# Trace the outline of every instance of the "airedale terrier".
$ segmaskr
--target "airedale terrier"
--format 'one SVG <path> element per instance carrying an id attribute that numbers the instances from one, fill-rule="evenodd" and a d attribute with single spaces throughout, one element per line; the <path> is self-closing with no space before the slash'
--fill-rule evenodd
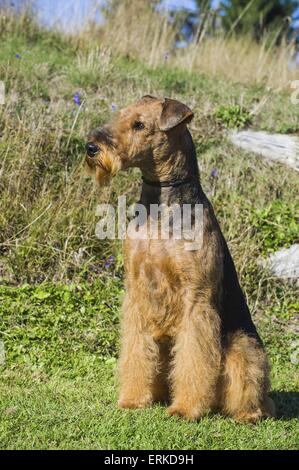
<path id="1" fill-rule="evenodd" d="M 167 413 L 195 420 L 210 410 L 224 413 L 238 420 L 254 422 L 264 416 L 274 416 L 274 404 L 268 396 L 269 386 L 269 368 L 265 351 L 252 319 L 240 286 L 233 261 L 211 205 L 201 187 L 194 143 L 187 127 L 193 117 L 193 112 L 181 102 L 170 99 L 160 99 L 147 95 L 136 103 L 118 112 L 109 124 L 91 133 L 88 140 L 86 161 L 99 184 L 105 183 L 120 170 L 135 167 L 140 168 L 143 178 L 140 203 L 148 209 L 153 204 L 175 205 L 201 204 L 203 208 L 203 231 L 201 249 L 187 251 L 183 240 L 152 238 L 133 240 L 127 235 L 124 245 L 124 258 L 126 278 L 126 292 L 122 312 L 122 338 L 119 365 L 120 387 L 119 406 L 123 408 L 141 408 L 151 405 L 154 401 L 171 402 Z"/>

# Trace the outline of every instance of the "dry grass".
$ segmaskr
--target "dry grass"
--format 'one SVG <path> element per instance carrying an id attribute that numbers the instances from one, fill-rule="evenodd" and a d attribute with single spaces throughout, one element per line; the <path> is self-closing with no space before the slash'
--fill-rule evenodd
<path id="1" fill-rule="evenodd" d="M 105 67 L 105 56 L 99 51 L 99 47 L 112 50 L 114 54 L 142 60 L 148 67 L 157 67 L 161 66 L 178 67 L 187 72 L 198 72 L 246 84 L 262 84 L 276 90 L 288 88 L 291 81 L 299 78 L 299 70 L 291 70 L 290 63 L 294 58 L 295 50 L 295 42 L 283 42 L 280 46 L 276 46 L 276 36 L 266 37 L 258 44 L 249 37 L 236 37 L 233 30 L 226 36 L 219 31 L 215 37 L 204 36 L 198 43 L 192 42 L 187 47 L 180 49 L 174 47 L 175 42 L 178 32 L 174 25 L 169 21 L 166 13 L 155 11 L 147 0 L 124 0 L 113 10 L 113 14 L 108 14 L 104 23 L 97 24 L 91 20 L 94 16 L 97 7 L 102 4 L 95 0 L 90 12 L 86 17 L 88 24 L 78 33 L 73 36 L 72 40 L 81 49 L 86 49 L 87 43 L 93 43 L 95 50 L 89 57 L 78 57 L 78 66 L 93 73 L 100 67 Z M 9 9 L 3 10 L 0 19 L 0 28 L 4 31 L 18 34 L 24 31 L 31 31 L 32 36 L 37 36 L 38 29 L 30 14 L 30 0 L 23 14 L 19 16 L 17 22 Z M 75 24 L 79 21 L 79 9 L 74 6 Z M 64 11 L 70 6 L 70 2 L 65 2 Z M 61 27 L 57 19 L 57 29 Z"/>
<path id="2" fill-rule="evenodd" d="M 295 43 L 283 43 L 279 46 L 275 45 L 275 38 L 265 37 L 263 41 L 258 44 L 249 37 L 238 38 L 234 36 L 232 31 L 227 37 L 222 36 L 211 38 L 206 37 L 197 44 L 192 43 L 185 49 L 174 49 L 175 37 L 177 32 L 167 19 L 166 15 L 162 15 L 150 8 L 148 1 L 122 1 L 113 15 L 100 27 L 91 26 L 82 32 L 82 36 L 113 48 L 114 52 L 143 60 L 150 67 L 165 65 L 166 60 L 173 67 L 179 67 L 184 70 L 203 73 L 243 83 L 261 83 L 275 89 L 287 88 L 289 81 L 299 76 L 299 72 L 291 71 L 289 65 L 294 56 L 295 50 Z"/>
<path id="3" fill-rule="evenodd" d="M 251 113 L 254 125 L 278 131 L 284 126 L 294 129 L 299 121 L 295 106 L 289 107 L 287 95 L 236 84 L 172 67 L 188 59 L 189 51 L 172 53 L 165 67 L 164 51 L 173 39 L 173 32 L 162 17 L 145 7 L 139 12 L 131 6 L 130 11 L 120 10 L 101 31 L 85 33 L 76 38 L 41 30 L 30 17 L 25 15 L 17 19 L 0 13 L 0 24 L 5 25 L 0 32 L 2 47 L 0 51 L 0 79 L 6 83 L 6 104 L 0 107 L 0 193 L 1 201 L 0 224 L 0 276 L 16 282 L 72 278 L 74 274 L 89 271 L 111 253 L 120 254 L 116 243 L 97 240 L 94 233 L 97 220 L 94 209 L 99 201 L 116 201 L 117 195 L 127 193 L 130 203 L 138 197 L 139 179 L 137 172 L 116 177 L 111 186 L 98 195 L 83 168 L 84 144 L 88 131 L 109 119 L 113 102 L 120 108 L 147 93 L 159 96 L 172 96 L 189 104 L 196 113 L 192 129 L 198 147 L 203 183 L 207 191 L 212 184 L 211 194 L 217 207 L 218 201 L 228 201 L 227 207 L 221 202 L 217 209 L 227 234 L 232 241 L 243 233 L 244 225 L 238 211 L 244 215 L 244 199 L 256 199 L 254 195 L 259 189 L 259 205 L 268 204 L 273 198 L 271 191 L 246 177 L 250 164 L 240 151 L 232 153 L 229 144 L 224 145 L 215 113 L 218 107 L 238 103 Z M 269 168 L 260 162 L 257 167 L 262 182 L 268 179 L 276 182 L 278 191 L 284 194 L 282 209 L 294 199 L 295 178 L 288 170 L 288 184 L 281 181 L 279 167 Z M 240 250 L 247 259 L 237 256 L 238 265 L 242 270 L 249 255 L 262 247 L 252 239 L 251 232 L 245 232 Z M 212 166 L 218 167 L 222 184 L 216 187 L 209 176 Z M 82 106 L 75 106 L 73 96 L 78 90 L 81 94 Z M 145 43 L 150 46 L 149 60 L 153 67 L 146 66 L 146 49 L 142 47 Z M 126 40 L 121 41 L 130 25 L 136 24 L 136 30 L 130 30 Z M 140 19 L 135 22 L 129 21 L 131 13 Z M 195 62 L 187 66 L 195 69 Z M 158 68 L 159 60 L 164 66 Z"/>
<path id="4" fill-rule="evenodd" d="M 153 10 L 147 1 L 143 0 L 135 1 L 124 0 L 120 2 L 119 6 L 112 15 L 109 15 L 104 25 L 98 26 L 92 24 L 81 32 L 80 36 L 89 40 L 95 40 L 102 45 L 108 46 L 121 55 L 141 59 L 147 63 L 151 67 L 161 65 L 165 53 L 171 49 L 174 43 L 176 33 L 169 23 L 167 17 Z"/>
<path id="5" fill-rule="evenodd" d="M 253 42 L 250 38 L 245 37 L 241 38 L 231 37 L 229 39 L 219 38 L 207 39 L 198 45 L 190 45 L 186 51 L 180 52 L 175 57 L 172 62 L 178 66 L 187 70 L 208 74 L 212 76 L 220 76 L 226 79 L 250 84 L 259 83 L 275 89 L 280 89 L 288 87 L 290 80 L 295 79 L 296 75 L 296 71 L 290 71 L 288 65 L 294 54 L 294 47 L 285 43 L 280 46 L 269 45 L 267 38 L 259 44 Z"/>

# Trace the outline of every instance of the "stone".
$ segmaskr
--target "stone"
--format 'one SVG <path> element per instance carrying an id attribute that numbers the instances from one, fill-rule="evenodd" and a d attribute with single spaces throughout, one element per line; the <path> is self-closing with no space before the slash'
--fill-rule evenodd
<path id="1" fill-rule="evenodd" d="M 228 136 L 230 140 L 234 145 L 247 151 L 255 153 L 264 157 L 269 160 L 280 162 L 298 171 L 299 171 L 299 137 L 290 135 L 278 134 L 273 134 L 249 130 L 239 131 L 240 132 L 234 131 L 229 133 Z"/>
<path id="2" fill-rule="evenodd" d="M 270 256 L 266 262 L 266 265 L 269 269 L 276 277 L 288 279 L 299 279 L 299 244 L 295 244 L 288 248 L 284 248 L 270 255 Z"/>

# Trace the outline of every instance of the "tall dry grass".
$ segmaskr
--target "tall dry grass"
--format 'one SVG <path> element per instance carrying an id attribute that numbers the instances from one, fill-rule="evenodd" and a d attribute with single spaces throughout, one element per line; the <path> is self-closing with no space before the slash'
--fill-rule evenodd
<path id="1" fill-rule="evenodd" d="M 127 194 L 129 203 L 135 201 L 139 194 L 140 179 L 137 173 L 119 175 L 108 188 L 98 191 L 84 172 L 83 165 L 86 139 L 89 131 L 110 119 L 113 103 L 120 107 L 147 93 L 164 96 L 174 96 L 191 105 L 196 115 L 193 126 L 205 190 L 211 188 L 213 199 L 229 240 L 236 240 L 238 267 L 242 270 L 248 258 L 255 259 L 259 245 L 249 230 L 252 225 L 244 213 L 244 201 L 254 199 L 254 204 L 268 204 L 273 198 L 273 187 L 284 196 L 281 203 L 286 205 L 295 198 L 295 180 L 290 171 L 282 179 L 280 167 L 271 169 L 258 160 L 252 163 L 239 151 L 232 152 L 229 144 L 222 140 L 219 147 L 220 136 L 213 112 L 220 105 L 238 102 L 241 93 L 246 95 L 248 87 L 231 85 L 228 81 L 216 81 L 194 75 L 185 79 L 184 72 L 172 69 L 172 64 L 190 70 L 200 70 L 196 60 L 188 63 L 191 46 L 182 52 L 171 49 L 174 39 L 174 31 L 165 19 L 145 6 L 141 12 L 131 6 L 130 15 L 123 10 L 109 18 L 105 25 L 93 27 L 76 38 L 41 29 L 29 16 L 11 17 L 0 11 L 0 41 L 0 79 L 6 83 L 6 104 L 0 106 L 0 277 L 15 282 L 38 282 L 45 279 L 68 279 L 83 273 L 87 275 L 103 267 L 103 259 L 113 253 L 120 254 L 116 241 L 99 241 L 94 234 L 98 219 L 94 211 L 98 202 L 116 202 L 118 194 Z M 263 113 L 270 127 L 274 119 L 283 124 L 298 124 L 283 95 L 270 92 Z M 253 90 L 244 99 L 251 110 L 258 97 L 263 98 L 265 91 Z M 151 70 L 140 63 L 114 57 L 128 54 L 150 64 L 157 70 Z M 213 166 L 218 168 L 221 184 L 209 176 Z M 73 99 L 74 93 L 80 91 L 82 104 L 76 107 Z M 167 50 L 171 52 L 164 70 L 157 67 L 165 63 L 164 55 Z M 242 245 L 238 240 L 243 230 L 246 231 Z M 198 49 L 202 51 L 208 42 L 203 42 Z"/>
<path id="2" fill-rule="evenodd" d="M 275 89 L 281 89 L 287 87 L 290 81 L 299 76 L 299 71 L 291 70 L 290 64 L 294 58 L 296 44 L 284 42 L 277 47 L 275 38 L 266 37 L 259 43 L 254 42 L 250 37 L 237 37 L 231 32 L 226 37 L 224 34 L 216 37 L 205 37 L 198 43 L 192 43 L 181 49 L 175 47 L 175 39 L 178 32 L 168 20 L 167 15 L 156 11 L 150 7 L 149 2 L 141 0 L 123 0 L 119 5 L 100 27 L 90 26 L 82 31 L 81 36 L 90 40 L 95 39 L 103 45 L 109 46 L 117 53 L 142 60 L 151 67 L 161 66 L 166 62 L 173 67 L 178 67 L 187 71 L 203 73 L 243 83 L 260 83 Z"/>
<path id="3" fill-rule="evenodd" d="M 80 36 L 89 40 L 96 40 L 102 45 L 111 47 L 113 51 L 125 56 L 142 59 L 151 67 L 160 65 L 165 53 L 171 49 L 175 41 L 176 32 L 174 28 L 169 24 L 168 17 L 164 14 L 154 10 L 148 1 L 144 0 L 133 1 L 123 0 L 107 17 L 103 24 L 99 26 L 92 23 L 82 30 Z"/>
<path id="4" fill-rule="evenodd" d="M 190 72 L 196 72 L 248 84 L 261 84 L 274 89 L 288 88 L 291 81 L 299 78 L 299 69 L 295 69 L 291 65 L 294 60 L 296 50 L 295 41 L 289 42 L 285 41 L 277 45 L 277 36 L 271 34 L 258 43 L 248 36 L 235 36 L 233 29 L 226 35 L 220 29 L 215 37 L 201 36 L 200 41 L 192 41 L 187 47 L 181 48 L 175 47 L 179 32 L 175 22 L 170 22 L 168 12 L 158 11 L 152 6 L 156 3 L 145 0 L 125 0 L 119 1 L 111 0 L 105 1 L 106 8 L 103 21 L 99 24 L 92 20 L 95 16 L 97 9 L 104 5 L 98 0 L 94 0 L 91 4 L 89 13 L 85 11 L 85 20 L 87 24 L 79 31 L 72 33 L 74 42 L 82 49 L 89 48 L 90 43 L 95 43 L 95 47 L 111 49 L 112 53 L 133 58 L 140 59 L 150 67 L 156 67 L 167 64 L 172 67 L 177 67 Z M 0 29 L 17 33 L 31 30 L 32 35 L 37 35 L 38 25 L 32 18 L 31 1 L 27 0 L 22 14 L 18 14 L 18 21 L 10 6 L 2 7 L 2 13 L 0 19 Z M 64 14 L 71 6 L 74 24 L 79 25 L 80 8 L 72 2 L 65 1 L 62 7 Z M 58 20 L 55 24 L 60 34 L 65 34 Z M 99 61 L 98 67 L 102 66 Z"/>
<path id="5" fill-rule="evenodd" d="M 195 45 L 191 44 L 184 52 L 180 51 L 172 62 L 178 66 L 187 70 L 203 73 L 214 76 L 222 77 L 229 80 L 250 84 L 257 83 L 263 84 L 274 89 L 282 89 L 288 87 L 291 80 L 299 76 L 299 71 L 290 71 L 290 64 L 294 56 L 294 46 L 284 43 L 279 46 L 269 45 L 266 37 L 260 44 L 254 42 L 248 37 L 239 38 L 235 37 L 231 37 L 227 39 L 221 38 L 206 39 L 199 45 Z"/>

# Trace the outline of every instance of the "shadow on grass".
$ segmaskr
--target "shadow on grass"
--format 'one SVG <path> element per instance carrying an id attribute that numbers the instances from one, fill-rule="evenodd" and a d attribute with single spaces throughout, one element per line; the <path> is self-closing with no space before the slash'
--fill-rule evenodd
<path id="1" fill-rule="evenodd" d="M 299 392 L 291 391 L 273 391 L 270 395 L 274 402 L 276 407 L 277 415 L 277 419 L 284 419 L 299 418 Z"/>

